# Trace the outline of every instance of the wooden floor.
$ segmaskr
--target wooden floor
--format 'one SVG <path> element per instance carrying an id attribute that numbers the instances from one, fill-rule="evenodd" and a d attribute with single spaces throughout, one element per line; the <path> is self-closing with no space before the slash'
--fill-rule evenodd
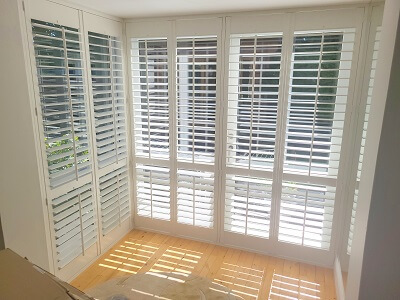
<path id="1" fill-rule="evenodd" d="M 234 294 L 243 299 L 336 299 L 334 285 L 333 270 L 258 254 L 190 240 L 149 232 L 134 230 L 127 235 L 85 271 L 72 281 L 72 285 L 84 291 L 113 278 L 146 272 L 175 272 L 180 273 L 184 276 L 190 274 L 206 277 L 216 284 L 221 284 L 233 290 Z"/>

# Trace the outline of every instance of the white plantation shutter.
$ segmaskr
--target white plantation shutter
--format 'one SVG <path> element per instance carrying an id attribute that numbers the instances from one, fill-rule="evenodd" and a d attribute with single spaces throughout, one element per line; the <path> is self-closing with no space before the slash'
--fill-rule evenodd
<path id="1" fill-rule="evenodd" d="M 178 122 L 177 126 L 178 142 L 178 147 L 177 151 L 178 161 L 187 161 L 193 163 L 210 164 L 214 163 L 215 143 L 216 93 L 217 51 L 217 37 L 188 37 L 186 38 L 177 38 L 177 45 L 176 53 L 177 61 L 177 73 L 176 78 L 177 82 Z"/>
<path id="2" fill-rule="evenodd" d="M 170 173 L 168 168 L 156 166 L 137 164 L 136 167 L 136 193 L 137 215 L 156 219 L 169 220 L 171 219 L 170 213 L 171 209 L 170 204 Z"/>
<path id="3" fill-rule="evenodd" d="M 105 235 L 129 217 L 130 215 L 129 182 L 128 183 L 129 176 L 127 166 L 123 166 L 101 177 L 100 178 L 100 202 L 101 214 L 102 234 Z"/>
<path id="4" fill-rule="evenodd" d="M 311 176 L 318 176 L 336 178 L 338 169 L 345 114 L 352 57 L 355 33 L 353 29 L 341 32 L 332 31 L 310 32 L 301 32 L 295 33 L 292 60 L 288 110 L 287 118 L 284 172 L 295 173 Z"/>
<path id="5" fill-rule="evenodd" d="M 88 119 L 86 109 L 86 98 L 83 74 L 81 35 L 77 29 L 40 21 L 32 20 L 32 30 L 41 107 L 41 112 L 46 150 L 50 186 L 53 188 L 79 178 L 91 171 L 91 165 L 89 148 L 90 146 L 88 134 Z"/>
<path id="6" fill-rule="evenodd" d="M 330 240 L 332 228 L 333 209 L 335 194 L 335 187 L 330 187 L 317 185 L 305 184 L 294 182 L 283 182 L 282 187 L 279 229 L 279 240 L 282 241 L 328 250 L 330 245 Z"/>
<path id="7" fill-rule="evenodd" d="M 86 249 L 87 249 L 97 241 L 97 234 L 96 215 L 94 209 L 94 202 L 92 184 L 88 183 L 81 187 L 73 190 L 61 196 L 51 200 L 51 208 L 53 219 L 53 228 L 54 232 L 57 261 L 57 266 L 61 269 L 77 257 L 82 254 L 84 255 Z"/>
<path id="8" fill-rule="evenodd" d="M 227 175 L 226 181 L 225 204 L 225 215 L 224 226 L 225 230 L 241 234 L 261 237 L 264 238 L 269 238 L 271 207 L 272 191 L 272 182 L 271 180 L 235 175 Z"/>
<path id="9" fill-rule="evenodd" d="M 177 101 L 177 159 L 178 163 L 177 178 L 177 222 L 200 227 L 213 228 L 214 224 L 214 175 L 216 120 L 217 94 L 217 36 L 197 36 L 195 37 L 178 37 L 176 48 L 176 79 Z M 189 163 L 180 165 L 180 162 Z M 201 171 L 196 168 L 202 167 Z"/>
<path id="10" fill-rule="evenodd" d="M 93 96 L 96 139 L 97 157 L 100 168 L 106 166 L 126 157 L 127 152 L 126 145 L 125 104 L 123 85 L 122 45 L 120 40 L 115 37 L 89 32 L 89 45 Z"/>
<path id="11" fill-rule="evenodd" d="M 168 63 L 167 38 L 161 38 L 159 39 L 132 39 L 131 57 L 132 79 L 134 114 L 134 123 L 135 155 L 139 157 L 167 159 L 170 157 L 169 148 L 169 113 L 168 90 Z"/>
<path id="12" fill-rule="evenodd" d="M 177 197 L 177 214 L 178 212 L 177 221 L 180 223 L 210 228 L 213 226 L 214 210 L 214 177 L 213 173 L 193 170 L 178 170 Z"/>
<path id="13" fill-rule="evenodd" d="M 358 199 L 358 186 L 360 181 L 363 161 L 364 156 L 365 144 L 368 126 L 372 95 L 374 83 L 376 66 L 379 47 L 380 36 L 381 32 L 381 26 L 378 26 L 376 30 L 373 52 L 372 58 L 372 62 L 369 82 L 365 113 L 363 127 L 361 144 L 359 160 L 356 181 L 357 179 L 356 188 L 354 194 L 352 210 L 350 225 L 348 241 L 347 252 L 349 254 L 351 253 L 351 249 L 354 230 L 355 219 Z"/>
<path id="14" fill-rule="evenodd" d="M 338 172 L 343 129 L 355 35 L 355 30 L 330 31 L 295 32 L 294 37 L 286 128 L 283 174 L 283 178 L 291 179 L 283 182 L 280 209 L 279 233 L 278 240 L 328 250 L 330 245 L 333 209 L 335 194 L 336 180 Z M 298 174 L 292 178 L 290 174 Z"/>
<path id="15" fill-rule="evenodd" d="M 225 193 L 225 207 L 224 230 L 240 234 L 269 238 L 271 206 L 272 173 L 275 157 L 275 146 L 278 110 L 277 112 L 281 63 L 282 33 L 231 35 L 230 40 L 228 96 L 227 151 L 227 169 Z M 240 169 L 247 169 L 252 176 L 240 176 Z M 255 170 L 267 171 L 261 177 Z"/>
<path id="16" fill-rule="evenodd" d="M 282 45 L 282 34 L 254 34 L 252 35 L 232 35 L 230 41 L 228 100 L 228 142 L 227 162 L 228 166 L 241 167 L 248 169 L 255 169 L 272 170 L 274 161 L 277 117 L 278 96 Z"/>

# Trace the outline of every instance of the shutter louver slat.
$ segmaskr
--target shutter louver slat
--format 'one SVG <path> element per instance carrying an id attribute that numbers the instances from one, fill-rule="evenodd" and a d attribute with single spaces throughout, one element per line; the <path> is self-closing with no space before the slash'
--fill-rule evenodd
<path id="1" fill-rule="evenodd" d="M 92 85 L 94 105 L 95 127 L 96 135 L 97 157 L 100 169 L 126 157 L 126 143 L 125 110 L 122 72 L 123 74 L 122 61 L 122 46 L 120 41 L 115 37 L 89 32 L 89 48 L 91 65 Z"/>
<path id="2" fill-rule="evenodd" d="M 119 225 L 130 216 L 129 198 L 128 189 L 128 170 L 126 166 L 123 166 L 101 177 L 100 178 L 100 207 L 101 211 L 102 233 L 104 235 L 108 234 L 112 230 Z"/>
<path id="3" fill-rule="evenodd" d="M 52 199 L 51 203 L 53 219 L 53 225 L 58 265 L 59 268 L 62 268 L 68 264 L 96 242 L 97 238 L 97 234 L 96 215 L 94 209 L 92 184 L 88 183 L 81 187 L 73 190 L 59 197 Z"/>
<path id="4" fill-rule="evenodd" d="M 358 184 L 360 180 L 361 176 L 362 166 L 364 157 L 365 145 L 366 138 L 368 126 L 369 117 L 371 105 L 372 95 L 374 84 L 376 66 L 378 54 L 380 37 L 381 31 L 381 26 L 378 26 L 376 30 L 375 37 L 372 59 L 370 75 L 366 105 L 365 112 L 363 127 L 361 144 L 359 160 L 356 179 L 357 183 L 357 186 L 355 190 L 353 201 L 352 211 L 350 223 L 347 252 L 350 256 L 351 252 L 351 249 L 353 237 L 356 212 L 358 200 Z"/>
<path id="5" fill-rule="evenodd" d="M 87 131 L 86 96 L 84 90 L 83 69 L 80 34 L 76 29 L 36 20 L 32 20 L 32 30 L 35 55 L 43 124 L 48 166 L 50 185 L 53 188 L 79 178 L 91 171 L 91 163 L 89 153 L 89 140 Z"/>

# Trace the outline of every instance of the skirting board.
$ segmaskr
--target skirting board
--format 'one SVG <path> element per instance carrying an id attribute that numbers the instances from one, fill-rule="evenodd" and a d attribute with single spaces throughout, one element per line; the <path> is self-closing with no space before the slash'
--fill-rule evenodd
<path id="1" fill-rule="evenodd" d="M 343 278 L 341 268 L 340 262 L 337 256 L 336 257 L 334 263 L 334 277 L 336 293 L 336 296 L 338 300 L 345 300 L 345 294 Z"/>

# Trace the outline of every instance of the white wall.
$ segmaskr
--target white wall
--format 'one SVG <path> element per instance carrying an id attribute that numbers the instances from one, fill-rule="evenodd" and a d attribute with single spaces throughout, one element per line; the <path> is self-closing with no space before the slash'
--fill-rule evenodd
<path id="1" fill-rule="evenodd" d="M 40 179 L 39 173 L 42 169 L 37 159 L 35 140 L 37 135 L 33 124 L 38 124 L 32 120 L 32 108 L 30 104 L 30 97 L 32 92 L 31 79 L 28 75 L 29 69 L 25 56 L 24 45 L 27 41 L 23 29 L 24 19 L 18 8 L 22 3 L 18 0 L 0 0 L 0 64 L 1 68 L 0 77 L 0 99 L 1 103 L 0 116 L 1 140 L 0 153 L 0 207 L 5 245 L 29 260 L 47 270 L 51 270 L 46 234 L 47 230 Z"/>
<path id="2" fill-rule="evenodd" d="M 346 299 L 350 300 L 359 299 L 399 299 L 400 295 L 400 237 L 400 199 L 398 187 L 399 183 L 400 157 L 400 101 L 399 97 L 400 93 L 400 37 L 399 22 L 400 0 L 387 0 L 385 6 L 380 47 L 377 65 L 370 117 L 369 121 L 363 170 L 361 177 L 359 198 L 348 280 L 346 295 Z"/>

